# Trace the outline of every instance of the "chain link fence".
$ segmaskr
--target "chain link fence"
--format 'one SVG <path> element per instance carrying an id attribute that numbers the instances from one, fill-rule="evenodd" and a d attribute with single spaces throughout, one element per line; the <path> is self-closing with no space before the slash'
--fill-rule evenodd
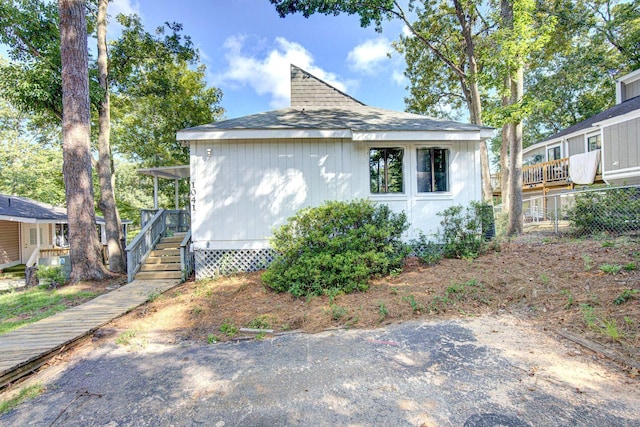
<path id="1" fill-rule="evenodd" d="M 603 234 L 614 235 L 633 235 L 640 236 L 640 185 L 619 187 L 606 187 L 555 194 L 524 199 L 523 204 L 524 232 L 542 231 L 553 232 L 557 234 L 564 233 L 580 236 Z M 502 211 L 502 206 L 496 206 L 495 213 L 497 218 L 507 216 Z"/>

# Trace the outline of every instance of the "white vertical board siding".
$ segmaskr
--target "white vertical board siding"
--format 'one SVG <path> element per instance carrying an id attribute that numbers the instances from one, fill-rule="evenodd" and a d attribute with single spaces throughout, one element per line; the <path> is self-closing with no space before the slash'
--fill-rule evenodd
<path id="1" fill-rule="evenodd" d="M 449 149 L 449 192 L 437 193 L 416 193 L 417 179 L 415 173 L 409 174 L 412 186 L 412 199 L 410 203 L 411 219 L 411 227 L 409 231 L 409 238 L 417 238 L 421 232 L 429 237 L 436 233 L 440 226 L 440 218 L 436 214 L 454 205 L 462 205 L 466 207 L 471 201 L 480 201 L 481 194 L 479 147 L 473 142 L 459 142 L 454 144 L 446 143 L 431 143 L 411 147 L 412 171 L 416 171 L 417 165 L 416 148 L 430 146 Z"/>
<path id="2" fill-rule="evenodd" d="M 421 144 L 402 142 L 381 144 L 369 143 L 355 143 L 348 139 L 266 139 L 262 140 L 237 140 L 193 141 L 191 147 L 192 209 L 192 233 L 195 249 L 255 249 L 266 248 L 273 228 L 283 224 L 300 209 L 321 204 L 328 200 L 346 200 L 369 198 L 377 203 L 386 203 L 396 212 L 405 211 L 412 226 L 406 237 L 413 238 L 421 231 L 428 235 L 435 232 L 439 221 L 436 213 L 455 204 L 463 204 L 480 199 L 479 149 L 476 142 L 432 142 Z M 369 148 L 382 146 L 405 148 L 404 172 L 405 192 L 399 195 L 371 195 L 369 188 Z M 417 194 L 416 189 L 416 148 L 430 146 L 450 149 L 450 191 L 446 193 Z M 207 158 L 208 149 L 212 155 Z"/>
<path id="3" fill-rule="evenodd" d="M 304 207 L 316 206 L 327 200 L 343 200 L 359 192 L 350 187 L 352 170 L 343 170 L 342 157 L 350 157 L 351 142 L 338 139 L 275 139 L 271 140 L 209 141 L 191 143 L 191 178 L 196 200 L 193 205 L 192 232 L 195 247 L 199 249 L 243 249 L 267 247 L 269 237 L 273 228 L 285 223 L 287 219 Z M 211 157 L 207 159 L 207 150 L 211 151 Z"/>

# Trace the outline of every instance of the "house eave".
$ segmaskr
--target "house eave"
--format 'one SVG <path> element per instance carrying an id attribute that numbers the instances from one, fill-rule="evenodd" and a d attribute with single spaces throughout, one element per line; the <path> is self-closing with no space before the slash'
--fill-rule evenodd
<path id="1" fill-rule="evenodd" d="M 36 224 L 50 224 L 63 223 L 67 223 L 67 220 L 53 219 L 42 219 L 26 217 L 13 216 L 9 215 L 0 215 L 0 220 L 12 222 L 16 222 Z"/>
<path id="2" fill-rule="evenodd" d="M 479 141 L 484 140 L 493 135 L 493 131 L 452 131 L 442 130 L 440 131 L 386 131 L 364 132 L 353 132 L 352 141 Z"/>
<path id="3" fill-rule="evenodd" d="M 186 130 L 177 132 L 177 141 L 187 141 L 185 142 L 203 140 L 229 140 L 252 139 L 265 139 L 320 138 L 349 138 L 351 135 L 351 131 L 343 129 L 332 130 L 312 129 L 234 129 L 232 130 L 218 130 L 192 131 Z"/>
<path id="4" fill-rule="evenodd" d="M 640 109 L 637 109 L 626 114 L 618 116 L 612 117 L 612 118 L 600 121 L 593 124 L 594 127 L 605 127 L 614 125 L 620 123 L 635 119 L 640 117 Z"/>
<path id="5" fill-rule="evenodd" d="M 192 141 L 211 140 L 234 140 L 257 139 L 297 139 L 320 138 L 346 138 L 355 141 L 476 141 L 481 141 L 493 137 L 494 129 L 485 129 L 470 131 L 441 130 L 435 131 L 355 131 L 344 129 L 325 130 L 321 129 L 258 129 L 254 130 L 238 129 L 240 130 L 198 131 L 178 131 L 176 140 L 183 141 L 183 144 L 188 144 Z"/>

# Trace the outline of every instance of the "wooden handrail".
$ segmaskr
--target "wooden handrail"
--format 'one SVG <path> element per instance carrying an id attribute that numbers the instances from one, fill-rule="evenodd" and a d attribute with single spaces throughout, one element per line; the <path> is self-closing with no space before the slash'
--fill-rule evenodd
<path id="1" fill-rule="evenodd" d="M 523 186 L 525 187 L 538 185 L 569 180 L 569 157 L 533 165 L 523 166 L 522 170 L 523 176 Z M 493 188 L 500 188 L 500 172 L 492 175 L 491 178 Z"/>

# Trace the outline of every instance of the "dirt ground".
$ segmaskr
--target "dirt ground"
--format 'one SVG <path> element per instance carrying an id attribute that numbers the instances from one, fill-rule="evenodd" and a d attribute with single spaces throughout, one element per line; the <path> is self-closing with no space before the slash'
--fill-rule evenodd
<path id="1" fill-rule="evenodd" d="M 116 320 L 103 329 L 102 336 L 127 336 L 127 344 L 143 346 L 148 335 L 161 336 L 166 343 L 186 341 L 218 342 L 256 336 L 237 328 L 272 329 L 275 333 L 292 330 L 315 332 L 332 328 L 373 328 L 409 320 L 475 317 L 485 314 L 507 314 L 514 315 L 544 330 L 569 332 L 589 343 L 603 346 L 617 358 L 620 367 L 632 377 L 637 377 L 640 358 L 640 240 L 627 238 L 604 240 L 573 240 L 537 235 L 527 235 L 515 241 L 500 243 L 476 260 L 447 259 L 434 266 L 423 265 L 416 259 L 409 259 L 401 273 L 372 281 L 368 292 L 337 296 L 301 299 L 271 291 L 260 280 L 260 272 L 210 280 L 184 283 L 147 304 Z M 268 333 L 258 335 L 257 339 L 268 338 Z"/>

